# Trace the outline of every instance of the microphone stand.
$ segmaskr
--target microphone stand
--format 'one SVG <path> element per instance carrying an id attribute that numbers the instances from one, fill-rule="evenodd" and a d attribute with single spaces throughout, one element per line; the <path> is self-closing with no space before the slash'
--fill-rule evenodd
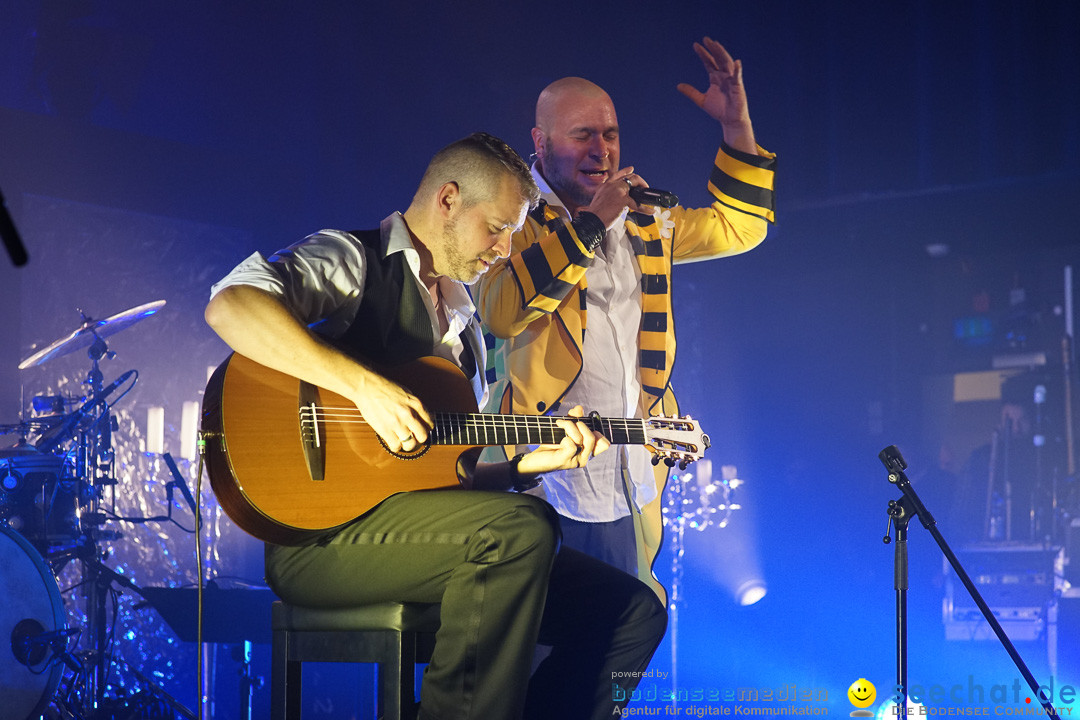
<path id="1" fill-rule="evenodd" d="M 0 238 L 6 248 L 12 264 L 18 267 L 26 264 L 28 260 L 28 255 L 14 223 L 7 209 L 2 193 L 0 193 Z"/>
<path id="2" fill-rule="evenodd" d="M 896 594 L 896 639 L 897 661 L 897 685 L 901 699 L 900 713 L 907 716 L 907 696 L 906 689 L 908 685 L 907 642 L 907 614 L 908 568 L 907 529 L 911 516 L 910 504 L 906 496 L 898 500 L 890 501 L 888 505 L 889 525 L 895 524 L 894 575 L 894 587 Z M 886 544 L 891 542 L 888 530 L 883 540 Z"/>
<path id="3" fill-rule="evenodd" d="M 936 521 L 926 508 L 903 471 L 908 467 L 896 446 L 889 446 L 878 454 L 888 473 L 888 480 L 904 494 L 899 500 L 890 501 L 888 513 L 891 522 L 896 523 L 896 540 L 894 580 L 897 596 L 897 672 L 898 692 L 901 696 L 901 709 L 897 711 L 907 717 L 907 618 L 906 595 L 908 587 L 907 548 L 907 526 L 913 514 L 918 517 L 923 526 L 929 531 L 961 581 L 1017 667 L 1048 717 L 1059 718 L 1049 698 L 1044 698 L 1035 679 L 989 607 L 936 526 Z M 887 534 L 884 541 L 890 542 Z"/>

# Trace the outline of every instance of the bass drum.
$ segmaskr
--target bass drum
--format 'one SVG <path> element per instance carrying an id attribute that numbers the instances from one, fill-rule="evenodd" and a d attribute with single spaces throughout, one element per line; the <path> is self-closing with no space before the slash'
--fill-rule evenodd
<path id="1" fill-rule="evenodd" d="M 0 720 L 27 720 L 38 717 L 45 709 L 55 693 L 63 672 L 64 664 L 54 654 L 48 643 L 33 643 L 32 638 L 65 629 L 65 614 L 57 582 L 39 554 L 27 540 L 9 528 L 0 525 L 0 651 Z"/>

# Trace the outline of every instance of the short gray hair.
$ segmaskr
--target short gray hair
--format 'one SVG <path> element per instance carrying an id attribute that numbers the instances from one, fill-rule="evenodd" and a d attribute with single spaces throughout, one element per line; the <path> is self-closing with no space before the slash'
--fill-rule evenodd
<path id="1" fill-rule="evenodd" d="M 535 207 L 540 197 L 540 192 L 528 166 L 518 153 L 501 139 L 484 132 L 476 132 L 446 146 L 435 154 L 430 162 L 417 190 L 415 199 L 426 198 L 447 182 L 456 182 L 465 204 L 469 206 L 494 197 L 505 173 L 517 180 L 522 198 L 528 202 L 530 208 Z"/>

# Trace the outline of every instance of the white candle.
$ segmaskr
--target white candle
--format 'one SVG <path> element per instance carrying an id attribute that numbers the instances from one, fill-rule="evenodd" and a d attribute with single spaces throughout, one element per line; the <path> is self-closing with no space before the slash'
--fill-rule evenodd
<path id="1" fill-rule="evenodd" d="M 181 430 L 181 457 L 190 461 L 195 460 L 196 456 L 197 437 L 199 418 L 199 403 L 192 401 L 183 402 Z"/>
<path id="2" fill-rule="evenodd" d="M 164 450 L 164 408 L 159 406 L 148 407 L 147 414 L 146 441 L 146 453 L 161 454 Z"/>

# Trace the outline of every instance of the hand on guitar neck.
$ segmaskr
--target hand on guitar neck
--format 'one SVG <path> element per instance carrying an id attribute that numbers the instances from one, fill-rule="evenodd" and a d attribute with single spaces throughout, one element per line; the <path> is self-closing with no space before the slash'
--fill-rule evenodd
<path id="1" fill-rule="evenodd" d="M 555 423 L 566 433 L 558 445 L 542 445 L 522 458 L 517 469 L 520 474 L 540 474 L 557 470 L 584 467 L 590 458 L 610 448 L 610 441 L 599 432 L 593 430 L 583 422 L 560 418 Z M 569 416 L 579 418 L 584 417 L 583 407 L 577 406 L 568 412 Z"/>
<path id="2" fill-rule="evenodd" d="M 568 418 L 556 418 L 554 423 L 564 434 L 558 443 L 542 444 L 532 451 L 523 455 L 512 470 L 504 463 L 477 464 L 470 474 L 472 489 L 491 490 L 508 490 L 514 485 L 514 481 L 524 477 L 535 477 L 552 471 L 584 467 L 592 457 L 606 451 L 611 445 L 609 439 L 593 429 L 583 421 L 574 421 Z M 584 418 L 584 412 L 582 406 L 577 406 L 567 413 L 572 418 Z"/>

